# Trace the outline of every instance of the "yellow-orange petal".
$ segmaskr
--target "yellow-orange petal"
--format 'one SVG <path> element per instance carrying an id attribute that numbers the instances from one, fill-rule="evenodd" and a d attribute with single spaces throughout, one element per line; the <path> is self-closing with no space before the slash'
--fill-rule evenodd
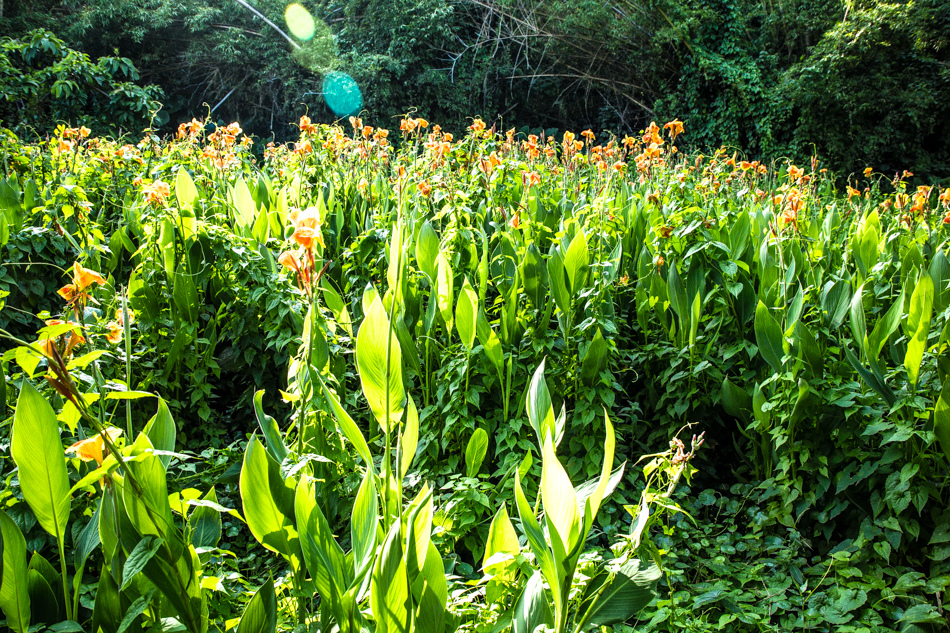
<path id="1" fill-rule="evenodd" d="M 74 300 L 78 293 L 76 286 L 73 284 L 68 284 L 60 289 L 56 292 L 68 302 L 72 302 Z"/>
<path id="2" fill-rule="evenodd" d="M 78 290 L 82 291 L 94 284 L 104 285 L 107 281 L 100 274 L 92 270 L 84 268 L 77 263 L 74 263 L 74 283 Z"/>
<path id="3" fill-rule="evenodd" d="M 305 248 L 309 248 L 314 240 L 317 236 L 317 232 L 311 228 L 302 226 L 297 228 L 293 236 L 295 241 L 301 246 Z"/>
<path id="4" fill-rule="evenodd" d="M 102 445 L 102 437 L 98 435 L 75 443 L 66 449 L 67 454 L 73 453 L 83 461 L 96 461 L 98 465 L 103 462 Z"/>

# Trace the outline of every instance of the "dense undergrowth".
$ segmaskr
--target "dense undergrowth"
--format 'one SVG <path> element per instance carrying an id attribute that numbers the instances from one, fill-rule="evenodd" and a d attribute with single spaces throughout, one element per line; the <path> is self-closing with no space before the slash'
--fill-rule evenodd
<path id="1" fill-rule="evenodd" d="M 869 170 L 842 192 L 820 163 L 764 165 L 721 150 L 708 157 L 675 150 L 682 123 L 650 127 L 639 137 L 597 139 L 591 131 L 556 139 L 490 132 L 477 118 L 460 140 L 421 119 L 403 119 L 398 134 L 352 122 L 349 129 L 314 125 L 305 117 L 298 143 L 257 148 L 236 125 L 183 124 L 175 140 L 115 141 L 69 127 L 39 145 L 3 136 L 0 186 L 5 395 L 0 606 L 14 631 L 40 623 L 52 630 L 225 630 L 524 631 L 612 626 L 618 631 L 741 630 L 910 631 L 941 629 L 950 555 L 946 482 L 950 442 L 948 192 Z"/>

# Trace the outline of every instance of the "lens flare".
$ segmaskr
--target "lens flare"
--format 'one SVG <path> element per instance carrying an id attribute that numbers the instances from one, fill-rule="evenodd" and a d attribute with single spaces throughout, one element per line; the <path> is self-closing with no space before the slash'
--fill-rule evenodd
<path id="1" fill-rule="evenodd" d="M 308 41 L 313 38 L 316 31 L 316 24 L 315 20 L 308 10 L 298 3 L 293 3 L 287 6 L 284 16 L 288 29 L 294 37 L 302 41 Z"/>
<path id="2" fill-rule="evenodd" d="M 322 88 L 327 106 L 339 117 L 345 117 L 355 115 L 362 109 L 363 102 L 362 95 L 356 82 L 350 75 L 341 71 L 333 71 L 326 74 L 323 79 Z"/>

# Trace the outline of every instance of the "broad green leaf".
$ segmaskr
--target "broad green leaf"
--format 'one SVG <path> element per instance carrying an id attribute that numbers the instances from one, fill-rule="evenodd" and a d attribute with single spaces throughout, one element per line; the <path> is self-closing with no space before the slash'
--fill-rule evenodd
<path id="1" fill-rule="evenodd" d="M 235 633 L 276 633 L 277 623 L 277 602 L 273 578 L 269 576 L 268 580 L 259 588 L 245 608 Z"/>
<path id="2" fill-rule="evenodd" d="M 155 589 L 152 589 L 144 595 L 137 598 L 129 607 L 126 611 L 115 633 L 124 633 L 132 627 L 135 622 L 145 611 L 151 604 Z"/>
<path id="3" fill-rule="evenodd" d="M 192 277 L 182 264 L 174 273 L 174 280 L 173 299 L 178 311 L 179 316 L 188 323 L 192 323 L 196 322 L 198 318 L 199 300 L 196 287 Z"/>
<path id="4" fill-rule="evenodd" d="M 416 241 L 415 252 L 416 260 L 419 265 L 420 270 L 428 277 L 430 284 L 434 285 L 436 282 L 437 268 L 437 263 L 440 247 L 438 235 L 429 221 L 425 221 L 422 225 L 419 231 Z"/>
<path id="5" fill-rule="evenodd" d="M 111 574 L 108 566 L 102 565 L 96 592 L 92 620 L 92 631 L 102 630 L 106 633 L 115 633 L 122 620 L 123 613 L 117 584 Z"/>
<path id="6" fill-rule="evenodd" d="M 45 578 L 37 570 L 27 569 L 27 591 L 29 595 L 31 614 L 31 620 L 35 623 L 52 624 L 60 621 L 59 606 L 53 588 Z"/>
<path id="7" fill-rule="evenodd" d="M 61 543 L 65 538 L 71 503 L 65 455 L 55 414 L 51 406 L 28 381 L 23 381 L 14 416 L 10 452 L 18 467 L 18 474 L 22 493 L 41 526 Z"/>
<path id="8" fill-rule="evenodd" d="M 371 472 L 367 471 L 360 486 L 355 499 L 351 524 L 351 541 L 354 560 L 354 567 L 357 573 L 372 561 L 376 546 L 377 527 L 379 522 L 378 507 L 375 478 Z"/>
<path id="9" fill-rule="evenodd" d="M 547 267 L 549 282 L 549 289 L 557 307 L 562 314 L 569 315 L 571 312 L 571 296 L 567 286 L 568 281 L 565 275 L 565 269 L 564 260 L 560 252 L 554 244 L 552 244 L 547 262 Z"/>
<path id="10" fill-rule="evenodd" d="M 454 273 L 449 262 L 444 253 L 440 252 L 437 258 L 437 269 L 436 294 L 439 311 L 445 324 L 449 339 L 451 339 L 454 324 L 452 307 L 454 296 Z"/>
<path id="11" fill-rule="evenodd" d="M 543 447 L 544 438 L 547 433 L 551 433 L 556 445 L 560 440 L 556 430 L 554 412 L 548 388 L 544 376 L 545 359 L 543 359 L 533 376 L 528 389 L 526 406 L 529 420 L 538 440 L 539 447 Z"/>
<path id="12" fill-rule="evenodd" d="M 219 510 L 209 505 L 199 505 L 192 513 L 189 518 L 191 529 L 190 539 L 193 546 L 197 548 L 208 548 L 217 547 L 222 533 L 222 521 Z M 201 499 L 217 505 L 216 489 L 212 486 Z"/>
<path id="13" fill-rule="evenodd" d="M 288 455 L 288 450 L 284 443 L 280 430 L 275 419 L 271 416 L 266 414 L 263 409 L 262 399 L 264 394 L 264 390 L 258 390 L 255 394 L 253 400 L 254 409 L 256 418 L 264 436 L 266 444 L 265 448 L 272 458 L 280 465 Z"/>
<path id="14" fill-rule="evenodd" d="M 589 624 L 597 626 L 608 626 L 625 621 L 645 608 L 657 595 L 656 586 L 663 573 L 651 562 L 645 565 L 641 560 L 633 559 L 621 566 L 614 574 L 600 576 L 591 581 L 585 591 L 585 601 L 596 595 L 584 616 L 584 620 Z"/>
<path id="15" fill-rule="evenodd" d="M 181 166 L 178 170 L 175 186 L 175 192 L 180 208 L 193 208 L 198 200 L 199 196 L 198 191 L 192 178 L 185 167 Z"/>
<path id="16" fill-rule="evenodd" d="M 550 627 L 554 626 L 554 621 L 547 595 L 544 589 L 541 573 L 537 570 L 528 581 L 516 604 L 512 622 L 512 633 L 534 633 L 538 627 Z"/>
<path id="17" fill-rule="evenodd" d="M 66 612 L 62 590 L 62 578 L 59 572 L 38 552 L 34 552 L 30 559 L 28 567 L 28 583 L 30 574 L 35 572 L 41 576 L 50 588 L 52 596 L 53 609 L 49 612 L 54 619 L 48 621 L 55 623 L 65 619 Z M 37 602 L 33 599 L 31 590 L 31 614 L 44 613 L 38 609 Z"/>
<path id="18" fill-rule="evenodd" d="M 128 588 L 134 579 L 144 568 L 147 563 L 158 551 L 162 544 L 162 540 L 155 536 L 150 535 L 142 538 L 135 546 L 130 553 L 123 567 L 122 578 L 122 583 L 119 589 L 123 591 Z"/>
<path id="19" fill-rule="evenodd" d="M 601 504 L 611 479 L 611 473 L 615 447 L 615 433 L 608 414 L 605 409 L 605 427 L 604 456 L 599 484 L 592 494 L 586 500 L 583 532 L 580 536 L 581 540 L 585 539 Z"/>
<path id="20" fill-rule="evenodd" d="M 872 360 L 877 360 L 886 342 L 893 333 L 898 329 L 903 311 L 904 299 L 903 291 L 883 316 L 879 318 L 868 338 L 868 350 Z"/>
<path id="21" fill-rule="evenodd" d="M 768 308 L 760 301 L 756 310 L 754 328 L 756 342 L 762 356 L 777 374 L 783 370 L 782 358 L 784 354 L 783 347 L 783 336 L 781 328 L 778 323 L 771 315 Z"/>
<path id="22" fill-rule="evenodd" d="M 752 398 L 750 394 L 726 377 L 723 381 L 721 391 L 721 402 L 726 413 L 734 417 L 747 423 L 750 421 L 750 415 L 752 408 Z"/>
<path id="23" fill-rule="evenodd" d="M 919 279 L 911 297 L 910 309 L 908 315 L 908 330 L 911 334 L 911 338 L 907 345 L 904 363 L 909 382 L 912 388 L 916 388 L 921 362 L 927 347 L 927 339 L 929 335 L 934 293 L 933 280 L 925 270 Z"/>
<path id="24" fill-rule="evenodd" d="M 589 270 L 590 256 L 586 237 L 582 228 L 580 228 L 572 240 L 564 257 L 564 268 L 570 283 L 570 291 L 575 297 L 579 294 L 581 289 L 585 286 L 587 275 Z"/>
<path id="25" fill-rule="evenodd" d="M 419 432 L 419 416 L 417 408 L 413 399 L 407 396 L 406 421 L 404 430 L 401 436 L 400 447 L 400 466 L 399 471 L 400 481 L 406 476 L 415 456 L 418 444 Z"/>
<path id="26" fill-rule="evenodd" d="M 287 484 L 281 474 L 279 465 L 268 454 L 255 435 L 252 435 L 245 452 L 240 478 L 240 489 L 245 519 L 251 532 L 258 541 L 266 547 L 289 558 L 299 555 L 300 550 L 296 531 L 293 524 L 294 510 L 294 488 Z"/>
<path id="27" fill-rule="evenodd" d="M 409 589 L 406 565 L 401 545 L 399 522 L 394 522 L 383 544 L 372 574 L 372 580 L 370 590 L 370 602 L 373 615 L 376 622 L 376 633 L 408 633 L 410 629 L 410 616 L 411 610 Z"/>
<path id="28" fill-rule="evenodd" d="M 867 333 L 863 302 L 863 292 L 865 284 L 860 284 L 852 299 L 850 309 L 850 324 L 853 337 L 858 348 L 867 356 L 869 356 L 869 351 L 866 336 Z"/>
<path id="29" fill-rule="evenodd" d="M 689 308 L 686 291 L 680 275 L 675 264 L 671 261 L 668 266 L 667 281 L 667 285 L 671 307 L 679 319 L 681 329 L 685 329 L 689 321 Z"/>
<path id="30" fill-rule="evenodd" d="M 483 428 L 478 427 L 473 433 L 467 445 L 465 454 L 466 470 L 467 477 L 476 477 L 487 452 L 489 441 L 488 435 Z"/>
<path id="31" fill-rule="evenodd" d="M 604 339 L 600 328 L 597 328 L 596 332 L 583 358 L 580 375 L 583 383 L 591 388 L 598 380 L 601 372 L 606 366 L 607 362 L 608 346 Z"/>
<path id="32" fill-rule="evenodd" d="M 327 521 L 316 500 L 316 492 L 312 479 L 304 476 L 297 486 L 295 501 L 295 511 L 304 559 L 319 593 L 338 619 L 342 618 L 341 603 L 342 595 L 348 584 L 344 576 L 344 553 L 336 541 Z"/>
<path id="33" fill-rule="evenodd" d="M 363 392 L 374 415 L 384 431 L 388 431 L 392 425 L 402 417 L 406 396 L 403 380 L 401 349 L 395 333 L 391 331 L 388 318 L 381 300 L 378 296 L 373 302 L 359 329 L 356 346 L 356 360 Z"/>
<path id="34" fill-rule="evenodd" d="M 174 452 L 177 434 L 176 425 L 169 409 L 164 400 L 159 397 L 157 414 L 146 424 L 143 432 L 148 438 L 153 448 L 161 451 Z M 172 455 L 159 455 L 158 458 L 166 469 L 170 461 Z"/>
<path id="35" fill-rule="evenodd" d="M 800 356 L 810 374 L 816 378 L 821 378 L 823 371 L 823 361 L 820 348 L 817 341 L 803 322 L 800 321 L 796 323 L 794 330 L 795 341 L 800 351 Z"/>
<path id="36" fill-rule="evenodd" d="M 235 220 L 238 227 L 246 228 L 251 226 L 257 215 L 257 209 L 253 197 L 247 184 L 243 178 L 239 178 L 234 186 L 233 197 L 233 202 L 235 210 Z"/>
<path id="37" fill-rule="evenodd" d="M 355 449 L 366 465 L 372 472 L 373 466 L 372 457 L 367 443 L 359 428 L 342 406 L 337 396 L 326 385 L 319 373 L 315 373 L 316 377 L 321 387 L 324 397 L 329 404 L 340 428 L 346 438 L 353 444 Z"/>
<path id="38" fill-rule="evenodd" d="M 934 408 L 934 432 L 947 459 L 950 463 L 950 376 L 948 376 L 944 383 L 940 394 Z"/>
<path id="39" fill-rule="evenodd" d="M 387 275 L 387 280 L 389 288 L 398 296 L 402 296 L 402 280 L 405 275 L 405 267 L 403 263 L 404 257 L 403 251 L 402 228 L 401 222 L 397 220 L 391 224 L 391 231 L 390 240 L 387 251 L 388 258 Z"/>
<path id="40" fill-rule="evenodd" d="M 478 339 L 494 367 L 498 376 L 500 385 L 504 382 L 504 353 L 500 341 L 488 321 L 483 308 L 479 306 L 476 324 L 476 328 Z"/>
<path id="41" fill-rule="evenodd" d="M 499 570 L 502 574 L 507 571 L 504 565 L 492 565 L 488 562 L 497 554 L 502 553 L 515 557 L 520 551 L 520 545 L 517 535 L 507 512 L 504 502 L 501 507 L 495 515 L 490 526 L 483 561 L 483 565 L 487 573 L 497 573 L 491 570 Z"/>
<path id="42" fill-rule="evenodd" d="M 19 528 L 5 512 L 0 509 L 0 542 L 2 542 L 2 580 L 0 580 L 0 607 L 7 619 L 7 626 L 17 633 L 25 633 L 29 630 L 31 616 L 26 555 L 26 541 Z"/>
<path id="43" fill-rule="evenodd" d="M 576 494 L 573 486 L 565 470 L 555 455 L 553 440 L 550 432 L 546 432 L 542 452 L 542 471 L 541 494 L 545 515 L 555 527 L 558 535 L 548 535 L 552 538 L 559 537 L 565 551 L 570 551 L 575 543 L 580 531 Z M 610 470 L 608 465 L 607 476 Z"/>
<path id="44" fill-rule="evenodd" d="M 837 329 L 843 322 L 850 306 L 851 294 L 851 287 L 848 281 L 844 280 L 840 280 L 836 282 L 828 281 L 823 288 L 821 298 L 821 307 L 826 326 L 832 330 Z"/>
<path id="45" fill-rule="evenodd" d="M 458 299 L 455 314 L 456 326 L 463 344 L 470 352 L 474 343 L 476 332 L 476 316 L 478 308 L 476 292 L 470 283 L 466 276 Z"/>

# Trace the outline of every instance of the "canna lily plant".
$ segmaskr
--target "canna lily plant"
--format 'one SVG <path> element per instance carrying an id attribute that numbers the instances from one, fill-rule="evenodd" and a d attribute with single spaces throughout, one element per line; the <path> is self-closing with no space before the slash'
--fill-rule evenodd
<path id="1" fill-rule="evenodd" d="M 528 416 L 541 448 L 542 466 L 539 499 L 530 503 L 523 489 L 521 469 L 515 473 L 515 497 L 522 530 L 534 559 L 531 574 L 520 596 L 508 612 L 512 633 L 531 633 L 540 627 L 560 633 L 580 633 L 593 627 L 622 622 L 644 608 L 656 596 L 655 587 L 661 575 L 658 566 L 634 558 L 624 558 L 609 566 L 602 565 L 594 574 L 579 602 L 571 602 L 571 588 L 577 581 L 576 572 L 592 526 L 604 498 L 614 490 L 622 478 L 624 465 L 612 471 L 615 442 L 613 426 L 605 412 L 604 457 L 600 477 L 575 488 L 556 454 L 557 446 L 563 436 L 566 414 L 555 417 L 541 362 L 533 377 L 527 395 Z M 485 566 L 488 595 L 497 597 L 501 585 L 512 586 L 517 571 L 513 561 L 521 554 L 521 546 L 504 505 L 492 520 L 485 555 Z"/>

